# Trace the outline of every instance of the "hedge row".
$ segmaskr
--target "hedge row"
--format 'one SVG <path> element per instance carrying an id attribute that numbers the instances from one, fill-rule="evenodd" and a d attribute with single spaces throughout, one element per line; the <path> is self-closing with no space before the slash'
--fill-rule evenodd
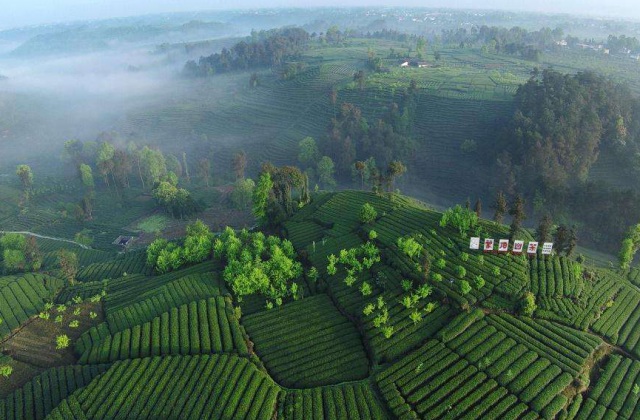
<path id="1" fill-rule="evenodd" d="M 149 322 L 106 336 L 86 347 L 80 359 L 80 363 L 99 363 L 152 356 L 169 355 L 206 354 L 214 352 L 236 352 L 242 355 L 249 354 L 243 331 L 232 309 L 222 296 L 207 299 L 176 307 Z"/>
<path id="2" fill-rule="evenodd" d="M 327 295 L 318 295 L 287 304 L 282 307 L 250 315 L 243 318 L 243 323 L 251 339 L 255 345 L 255 350 L 269 371 L 279 383 L 290 387 L 318 386 L 351 380 L 363 379 L 368 373 L 368 360 L 358 333 L 354 325 L 338 312 Z"/>

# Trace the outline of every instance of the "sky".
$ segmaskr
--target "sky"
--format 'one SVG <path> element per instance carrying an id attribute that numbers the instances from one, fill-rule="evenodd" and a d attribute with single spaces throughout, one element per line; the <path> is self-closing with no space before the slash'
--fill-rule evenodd
<path id="1" fill-rule="evenodd" d="M 154 13 L 239 8 L 345 6 L 402 6 L 499 9 L 603 16 L 623 17 L 640 21 L 640 2 L 635 0 L 484 0 L 480 3 L 476 0 L 404 0 L 400 1 L 380 0 L 273 0 L 266 1 L 250 0 L 110 0 L 0 0 L 0 29 L 37 24 L 92 19 L 131 16 Z"/>

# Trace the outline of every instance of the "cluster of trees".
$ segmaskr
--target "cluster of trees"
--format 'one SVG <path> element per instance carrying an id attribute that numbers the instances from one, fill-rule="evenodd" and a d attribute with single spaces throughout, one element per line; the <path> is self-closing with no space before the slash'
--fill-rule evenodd
<path id="1" fill-rule="evenodd" d="M 607 46 L 612 52 L 616 52 L 621 53 L 627 51 L 636 51 L 640 50 L 640 41 L 635 37 L 628 37 L 623 34 L 618 37 L 614 35 L 609 35 L 607 42 Z"/>
<path id="2" fill-rule="evenodd" d="M 541 74 L 535 71 L 529 81 L 518 89 L 515 99 L 516 111 L 499 147 L 509 153 L 508 158 L 501 159 L 509 171 L 514 171 L 518 182 L 528 187 L 542 182 L 545 187 L 554 188 L 571 186 L 586 179 L 601 150 L 633 149 L 628 142 L 635 143 L 640 127 L 636 122 L 640 108 L 637 100 L 631 97 L 628 90 L 608 80 L 589 72 L 567 75 L 545 68 Z"/>
<path id="3" fill-rule="evenodd" d="M 371 127 L 358 107 L 350 103 L 343 103 L 335 117 L 331 120 L 327 135 L 321 144 L 320 150 L 334 161 L 337 174 L 344 177 L 350 174 L 354 161 L 358 160 L 363 161 L 371 157 L 384 167 L 394 160 L 407 160 L 415 149 L 415 141 L 410 137 L 416 109 L 415 96 L 417 89 L 416 81 L 412 81 L 410 87 L 406 89 L 399 102 L 390 104 L 388 111 Z"/>
<path id="4" fill-rule="evenodd" d="M 225 281 L 231 288 L 240 301 L 244 295 L 260 294 L 268 298 L 267 307 L 272 307 L 274 302 L 279 306 L 286 297 L 300 298 L 302 291 L 295 281 L 302 273 L 302 265 L 296 260 L 295 251 L 290 241 L 281 239 L 276 236 L 266 236 L 261 232 L 250 233 L 245 228 L 237 234 L 233 229 L 227 227 L 213 243 L 214 256 L 226 264 L 223 275 Z"/>
<path id="5" fill-rule="evenodd" d="M 185 64 L 184 72 L 187 76 L 196 77 L 204 77 L 236 70 L 245 70 L 266 67 L 279 66 L 289 60 L 297 60 L 308 46 L 309 34 L 301 28 L 289 27 L 290 28 L 275 29 L 266 31 L 254 32 L 249 40 L 239 42 L 229 49 L 223 47 L 222 52 L 200 57 L 197 63 L 192 59 Z"/>
<path id="6" fill-rule="evenodd" d="M 464 208 L 457 204 L 455 207 L 447 209 L 443 214 L 439 223 L 441 227 L 451 226 L 456 229 L 463 238 L 465 238 L 470 230 L 476 227 L 478 223 L 478 214 L 474 211 L 472 211 L 468 208 Z"/>
<path id="7" fill-rule="evenodd" d="M 625 270 L 629 269 L 632 262 L 634 258 L 635 254 L 640 246 L 640 224 L 636 224 L 638 225 L 633 226 L 628 230 L 626 235 L 622 242 L 622 245 L 619 254 L 619 259 L 620 267 Z"/>
<path id="8" fill-rule="evenodd" d="M 311 137 L 307 137 L 299 142 L 299 149 L 298 160 L 307 177 L 311 180 L 316 180 L 320 187 L 324 189 L 333 189 L 336 185 L 336 181 L 334 176 L 335 172 L 335 165 L 332 159 L 328 156 L 321 156 L 321 154 L 315 140 Z"/>
<path id="9" fill-rule="evenodd" d="M 544 203 L 547 211 L 557 214 L 566 213 L 568 218 L 580 224 L 582 240 L 604 249 L 616 250 L 627 226 L 640 217 L 640 196 L 634 191 L 621 191 L 606 184 L 589 180 L 590 169 L 604 153 L 617 164 L 610 171 L 610 177 L 637 177 L 639 165 L 637 157 L 640 150 L 640 101 L 630 95 L 629 89 L 589 72 L 567 75 L 548 69 L 541 72 L 535 70 L 528 82 L 519 88 L 515 98 L 515 111 L 512 119 L 491 153 L 495 161 L 496 177 L 503 180 L 503 190 L 512 197 L 516 190 L 525 191 L 533 203 Z"/>
<path id="10" fill-rule="evenodd" d="M 352 286 L 356 281 L 356 277 L 365 270 L 371 270 L 374 264 L 380 262 L 380 252 L 376 245 L 370 240 L 358 247 L 347 249 L 342 249 L 337 256 L 333 254 L 328 256 L 327 274 L 332 275 L 336 275 L 340 264 L 345 269 L 346 275 L 344 281 L 348 286 Z M 364 296 L 372 294 L 372 287 L 368 282 L 363 280 L 360 289 Z"/>
<path id="11" fill-rule="evenodd" d="M 175 218 L 184 218 L 196 213 L 201 210 L 201 206 L 193 199 L 189 191 L 183 188 L 177 186 L 178 181 L 176 176 L 171 173 L 163 179 L 155 184 L 152 194 L 157 203 L 165 209 L 168 214 Z"/>
<path id="12" fill-rule="evenodd" d="M 186 152 L 179 158 L 172 154 L 165 154 L 160 150 L 146 146 L 140 147 L 132 141 L 126 143 L 116 132 L 99 134 L 97 142 L 74 140 L 65 141 L 63 158 L 77 169 L 77 175 L 84 189 L 84 195 L 73 211 L 78 220 L 88 220 L 92 218 L 96 186 L 94 174 L 98 175 L 104 185 L 109 189 L 113 188 L 118 195 L 132 186 L 133 181 L 137 179 L 142 188 L 153 193 L 154 198 L 172 217 L 184 217 L 198 211 L 199 207 L 186 189 L 177 187 L 180 181 L 191 182 Z M 201 158 L 196 168 L 198 177 L 208 186 L 211 169 L 209 159 Z"/>
<path id="13" fill-rule="evenodd" d="M 35 237 L 31 236 L 25 236 L 21 234 L 12 233 L 8 233 L 0 237 L 0 248 L 2 255 L 4 269 L 7 274 L 28 271 L 37 271 L 41 268 L 43 260 L 43 256 L 39 248 Z"/>
<path id="14" fill-rule="evenodd" d="M 146 262 L 158 272 L 163 273 L 176 270 L 186 264 L 191 264 L 204 261 L 211 256 L 213 248 L 213 235 L 210 231 L 209 227 L 200 220 L 196 221 L 188 225 L 186 229 L 186 235 L 183 246 L 170 242 L 163 238 L 159 238 L 153 241 L 146 250 Z"/>
<path id="15" fill-rule="evenodd" d="M 536 31 L 528 31 L 520 27 L 515 27 L 509 28 L 482 25 L 481 27 L 472 27 L 469 31 L 465 28 L 460 28 L 456 30 L 443 30 L 441 37 L 443 43 L 462 45 L 481 45 L 484 52 L 497 53 L 503 53 L 521 56 L 526 59 L 538 61 L 543 50 L 556 47 L 556 41 L 563 39 L 564 34 L 561 28 L 552 29 L 547 27 L 542 28 Z"/>
<path id="16" fill-rule="evenodd" d="M 566 256 L 570 257 L 573 253 L 577 244 L 577 234 L 575 225 L 570 227 L 565 224 L 554 226 L 552 217 L 548 212 L 541 219 L 535 233 L 535 237 L 539 243 L 554 241 L 554 249 L 559 256 L 564 252 Z"/>
<path id="17" fill-rule="evenodd" d="M 294 210 L 307 204 L 310 200 L 309 183 L 308 176 L 295 166 L 287 166 L 277 167 L 267 162 L 262 167 L 258 182 L 253 192 L 252 203 L 252 212 L 260 224 L 276 226 L 293 214 Z"/>

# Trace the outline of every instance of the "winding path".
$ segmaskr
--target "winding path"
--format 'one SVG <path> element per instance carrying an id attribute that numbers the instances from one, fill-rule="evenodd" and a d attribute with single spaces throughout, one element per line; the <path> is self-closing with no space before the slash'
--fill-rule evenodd
<path id="1" fill-rule="evenodd" d="M 0 230 L 0 234 L 19 234 L 28 235 L 44 239 L 48 239 L 57 241 L 70 243 L 78 246 L 84 249 L 91 249 L 91 248 L 83 244 L 67 239 L 48 236 L 42 235 L 27 231 L 6 231 Z"/>

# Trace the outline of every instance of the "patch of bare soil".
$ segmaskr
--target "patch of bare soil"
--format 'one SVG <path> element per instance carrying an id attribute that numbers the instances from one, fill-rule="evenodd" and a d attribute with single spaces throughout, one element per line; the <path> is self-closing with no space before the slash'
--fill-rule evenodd
<path id="1" fill-rule="evenodd" d="M 77 362 L 74 347 L 75 342 L 86 330 L 103 322 L 102 303 L 92 303 L 87 301 L 78 305 L 68 306 L 64 312 L 58 312 L 55 306 L 50 312 L 50 319 L 42 319 L 36 316 L 28 321 L 8 339 L 2 343 L 1 348 L 2 353 L 12 358 L 13 371 L 10 378 L 0 378 L 0 399 L 20 387 L 48 368 L 73 364 Z M 70 346 L 64 349 L 56 349 L 56 336 L 67 335 L 71 341 Z M 69 326 L 74 321 L 78 321 L 78 327 Z M 96 313 L 95 319 L 90 317 L 91 312 Z M 58 316 L 62 317 L 60 322 L 55 322 Z M 75 313 L 79 308 L 79 314 Z"/>

